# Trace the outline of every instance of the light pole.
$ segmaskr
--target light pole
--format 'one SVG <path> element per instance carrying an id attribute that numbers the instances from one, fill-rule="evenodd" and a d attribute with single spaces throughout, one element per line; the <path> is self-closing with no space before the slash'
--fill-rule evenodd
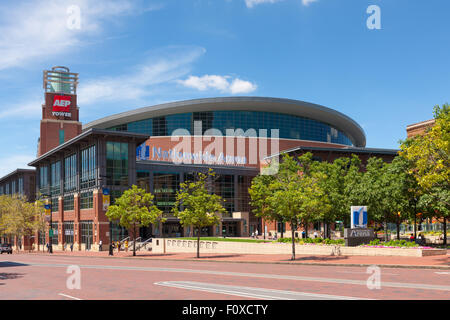
<path id="1" fill-rule="evenodd" d="M 109 255 L 112 256 L 113 256 L 113 252 L 112 235 L 112 231 L 111 220 L 109 223 Z M 103 185 L 103 180 L 104 178 L 108 178 L 108 176 L 104 175 L 99 175 L 99 180 L 101 181 L 100 186 L 102 189 L 102 198 L 103 196 L 103 192 L 104 190 Z"/>
<path id="2" fill-rule="evenodd" d="M 52 222 L 52 199 L 51 195 L 43 194 L 41 195 L 49 198 L 50 206 L 50 210 L 49 231 L 49 253 L 53 253 L 52 246 L 53 233 Z M 50 236 L 51 233 L 51 238 Z"/>

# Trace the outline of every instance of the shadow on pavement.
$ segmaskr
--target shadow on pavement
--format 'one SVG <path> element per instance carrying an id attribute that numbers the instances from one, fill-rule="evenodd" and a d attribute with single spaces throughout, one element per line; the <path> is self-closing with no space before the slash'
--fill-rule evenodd
<path id="1" fill-rule="evenodd" d="M 20 278 L 24 276 L 24 274 L 16 273 L 0 273 L 0 280 L 10 280 Z"/>
<path id="2" fill-rule="evenodd" d="M 296 257 L 295 261 L 303 261 L 307 260 L 318 261 L 331 261 L 346 260 L 350 258 L 347 256 L 303 256 L 301 257 Z M 287 260 L 282 260 L 285 261 L 293 261 L 290 259 L 285 259 Z"/>
<path id="3" fill-rule="evenodd" d="M 224 258 L 228 258 L 239 257 L 242 255 L 236 254 L 231 254 L 227 255 L 222 255 L 206 256 L 202 256 L 201 254 L 199 259 L 207 259 Z M 195 256 L 193 256 L 193 258 L 198 258 Z"/>
<path id="4" fill-rule="evenodd" d="M 13 267 L 28 266 L 28 264 L 19 263 L 15 262 L 5 261 L 1 261 L 0 264 L 0 268 L 3 267 Z"/>

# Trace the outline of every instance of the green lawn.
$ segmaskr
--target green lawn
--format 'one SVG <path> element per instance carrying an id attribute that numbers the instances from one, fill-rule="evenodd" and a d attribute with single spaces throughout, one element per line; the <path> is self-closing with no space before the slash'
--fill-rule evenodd
<path id="1" fill-rule="evenodd" d="M 247 239 L 233 238 L 213 237 L 201 237 L 200 240 L 205 241 L 219 241 L 238 242 L 244 242 L 257 243 L 270 242 L 274 242 L 270 240 L 258 239 L 260 240 Z M 197 238 L 193 237 L 186 237 L 184 238 L 178 238 L 176 239 L 185 240 L 197 240 Z"/>

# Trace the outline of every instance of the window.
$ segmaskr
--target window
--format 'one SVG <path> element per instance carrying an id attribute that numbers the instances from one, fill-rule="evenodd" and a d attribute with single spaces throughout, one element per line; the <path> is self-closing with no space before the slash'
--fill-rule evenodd
<path id="1" fill-rule="evenodd" d="M 61 130 L 60 128 L 59 133 L 59 143 L 60 145 L 64 143 L 65 139 L 65 134 L 64 130 Z"/>
<path id="2" fill-rule="evenodd" d="M 164 117 L 156 117 L 158 118 L 153 118 L 153 135 L 156 136 L 167 136 L 167 125 L 166 118 Z"/>
<path id="3" fill-rule="evenodd" d="M 39 186 L 40 192 L 44 194 L 48 194 L 48 187 L 49 183 L 48 178 L 48 166 L 41 166 L 39 169 Z"/>
<path id="4" fill-rule="evenodd" d="M 56 198 L 51 198 L 51 211 L 54 212 L 58 212 L 59 210 L 59 201 L 58 197 L 54 197 Z"/>
<path id="5" fill-rule="evenodd" d="M 80 208 L 83 209 L 89 209 L 93 208 L 93 192 L 91 191 L 89 192 L 83 192 L 81 193 L 80 202 Z"/>
<path id="6" fill-rule="evenodd" d="M 50 191 L 51 195 L 59 195 L 61 192 L 60 186 L 61 180 L 61 163 L 62 162 L 58 161 L 51 164 L 51 170 L 50 168 L 51 174 L 51 178 Z"/>
<path id="7" fill-rule="evenodd" d="M 16 189 L 16 180 L 13 180 L 11 183 L 11 193 L 12 195 L 16 194 L 17 190 Z"/>
<path id="8" fill-rule="evenodd" d="M 259 135 L 259 129 L 264 129 L 268 130 L 267 135 L 271 135 L 270 129 L 279 129 L 279 138 L 290 139 L 297 139 L 317 141 L 342 144 L 352 146 L 353 144 L 350 138 L 343 132 L 326 123 L 308 118 L 293 115 L 270 112 L 235 110 L 222 111 L 185 113 L 146 119 L 110 128 L 110 130 L 125 131 L 149 134 L 155 136 L 169 136 L 176 128 L 183 128 L 189 130 L 193 135 L 193 125 L 194 121 L 202 121 L 202 133 L 211 128 L 215 128 L 221 131 L 223 135 L 226 135 L 226 129 L 242 129 L 244 132 L 250 129 L 255 129 Z"/>
<path id="9" fill-rule="evenodd" d="M 23 181 L 23 177 L 20 177 L 18 180 L 18 191 L 19 195 L 23 196 L 24 194 L 24 188 Z"/>
<path id="10" fill-rule="evenodd" d="M 230 218 L 234 209 L 234 194 L 235 196 L 234 187 L 234 175 L 222 175 L 215 179 L 214 183 L 215 187 L 214 193 L 222 197 L 223 201 L 222 205 L 227 211 Z"/>
<path id="11" fill-rule="evenodd" d="M 128 143 L 114 142 L 108 141 L 106 145 L 107 152 L 106 157 L 107 185 L 123 186 L 128 186 Z"/>
<path id="12" fill-rule="evenodd" d="M 158 208 L 164 212 L 170 214 L 176 200 L 176 193 L 179 189 L 179 185 L 180 183 L 179 178 L 179 174 L 165 173 L 154 173 L 154 189 L 153 193 L 155 197 L 154 196 L 154 201 Z"/>
<path id="13" fill-rule="evenodd" d="M 63 203 L 63 210 L 65 211 L 69 211 L 74 210 L 74 196 L 72 195 L 67 195 L 69 196 L 64 196 Z"/>
<path id="14" fill-rule="evenodd" d="M 63 223 L 64 237 L 64 243 L 67 244 L 72 244 L 74 240 L 74 222 L 72 221 L 66 221 Z"/>
<path id="15" fill-rule="evenodd" d="M 111 240 L 114 241 L 120 241 L 128 237 L 128 231 L 126 228 L 122 227 L 116 222 L 110 222 L 111 232 Z"/>
<path id="16" fill-rule="evenodd" d="M 88 220 L 86 221 L 80 221 L 81 231 L 81 243 L 85 244 L 85 246 L 86 250 L 90 250 L 93 240 L 93 222 L 92 220 Z"/>
<path id="17" fill-rule="evenodd" d="M 90 147 L 85 149 L 81 151 L 81 175 L 80 188 L 83 189 L 95 186 L 96 172 L 96 149 L 94 145 Z"/>
<path id="18" fill-rule="evenodd" d="M 51 243 L 54 245 L 58 245 L 58 222 L 52 222 L 53 236 L 51 239 Z"/>
<path id="19" fill-rule="evenodd" d="M 145 192 L 149 192 L 150 190 L 150 182 L 149 178 L 150 176 L 150 172 L 147 170 L 141 170 L 137 171 L 137 183 L 138 187 L 143 189 L 147 191 Z"/>
<path id="20" fill-rule="evenodd" d="M 74 154 L 64 159 L 64 174 L 65 172 L 64 181 L 64 191 L 71 191 L 75 190 L 77 186 L 76 179 L 77 171 L 77 167 L 76 154 Z"/>

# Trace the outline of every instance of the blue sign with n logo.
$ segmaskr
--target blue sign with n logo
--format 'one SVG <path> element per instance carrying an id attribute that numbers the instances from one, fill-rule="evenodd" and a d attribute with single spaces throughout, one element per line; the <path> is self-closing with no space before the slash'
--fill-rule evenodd
<path id="1" fill-rule="evenodd" d="M 367 228 L 368 221 L 367 206 L 352 206 L 351 209 L 351 228 Z"/>

